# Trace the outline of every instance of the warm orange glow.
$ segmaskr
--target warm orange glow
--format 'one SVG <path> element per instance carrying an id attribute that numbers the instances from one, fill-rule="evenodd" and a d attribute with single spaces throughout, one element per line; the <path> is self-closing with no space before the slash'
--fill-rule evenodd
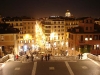
<path id="1" fill-rule="evenodd" d="M 23 38 L 24 38 L 24 40 L 32 39 L 32 36 L 29 34 L 25 34 Z"/>

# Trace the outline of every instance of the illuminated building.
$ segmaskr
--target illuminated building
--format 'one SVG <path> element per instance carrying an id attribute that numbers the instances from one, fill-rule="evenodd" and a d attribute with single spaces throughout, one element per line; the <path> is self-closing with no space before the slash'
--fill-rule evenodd
<path id="1" fill-rule="evenodd" d="M 67 51 L 69 54 L 73 54 L 74 56 L 75 52 L 74 52 L 78 47 L 78 49 L 82 49 L 78 46 L 77 45 L 79 44 L 74 44 L 75 42 L 75 40 L 72 40 L 71 42 L 71 38 L 69 38 L 71 34 L 71 33 L 67 31 L 70 29 L 78 28 L 80 24 L 81 25 L 84 24 L 80 22 L 83 20 L 78 18 L 72 17 L 71 13 L 67 10 L 66 15 L 65 17 L 59 16 L 51 16 L 45 19 L 36 20 L 31 18 L 17 18 L 19 17 L 11 18 L 6 18 L 2 20 L 6 23 L 9 23 L 11 25 L 15 28 L 17 28 L 21 31 L 20 32 L 16 37 L 17 42 L 16 42 L 17 44 L 15 49 L 19 52 L 24 51 L 31 50 L 36 51 L 40 51 L 44 53 L 52 53 L 54 55 L 64 55 L 65 53 L 65 56 Z M 97 23 L 99 23 L 100 21 L 95 20 L 94 22 Z M 99 45 L 94 45 L 94 47 L 99 47 Z M 91 37 L 90 40 L 92 40 L 94 42 Z M 85 40 L 88 40 L 86 37 Z M 74 53 L 70 52 L 73 51 Z M 78 31 L 78 29 L 75 30 Z M 87 31 L 86 33 L 88 33 Z M 99 35 L 98 33 L 97 35 Z M 71 46 L 72 45 L 74 46 Z"/>
<path id="2" fill-rule="evenodd" d="M 69 34 L 69 38 L 68 43 L 69 43 L 69 47 L 68 47 L 71 52 L 70 56 L 71 55 L 77 55 L 77 54 L 82 52 L 82 53 L 86 52 L 90 52 L 90 53 L 98 55 L 99 53 L 100 55 L 100 29 L 99 31 L 100 27 L 100 26 L 95 24 L 93 23 L 95 23 L 93 18 L 87 17 L 82 17 L 84 18 L 80 18 L 79 26 L 74 28 L 72 28 L 68 30 Z"/>
<path id="3" fill-rule="evenodd" d="M 65 12 L 65 17 L 71 17 L 71 14 L 69 10 L 67 10 L 66 14 Z"/>
<path id="4" fill-rule="evenodd" d="M 9 24 L 13 26 L 14 28 L 18 28 L 20 30 L 19 34 L 16 35 L 17 40 L 16 38 L 17 42 L 15 43 L 17 44 L 16 49 L 18 52 L 25 51 L 30 50 L 28 49 L 33 49 L 35 44 L 35 28 L 36 20 L 34 19 L 29 18 L 25 18 L 15 17 L 11 18 L 7 17 L 9 18 L 3 18 L 3 20 L 4 22 Z"/>
<path id="5" fill-rule="evenodd" d="M 18 52 L 16 48 L 17 47 L 16 34 L 0 34 L 0 55 L 3 56 L 4 54 L 2 53 L 9 54 L 10 53 L 17 54 Z"/>
<path id="6" fill-rule="evenodd" d="M 59 16 L 50 16 L 50 17 L 43 21 L 42 23 L 44 27 L 45 37 L 46 35 L 46 39 L 45 50 L 46 48 L 47 52 L 52 53 L 55 55 L 61 55 L 66 53 L 67 50 L 68 52 L 68 37 L 67 30 L 71 28 L 77 27 L 79 22 L 79 21 L 74 18 L 65 17 Z M 53 37 L 52 35 L 53 33 Z"/>
<path id="7" fill-rule="evenodd" d="M 94 19 L 95 23 L 96 24 L 100 25 L 100 18 L 96 19 Z"/>

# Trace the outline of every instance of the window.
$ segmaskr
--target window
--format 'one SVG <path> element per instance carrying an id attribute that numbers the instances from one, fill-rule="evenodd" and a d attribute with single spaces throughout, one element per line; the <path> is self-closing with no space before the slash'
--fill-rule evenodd
<path id="1" fill-rule="evenodd" d="M 90 20 L 90 23 L 92 23 L 92 20 Z"/>
<path id="2" fill-rule="evenodd" d="M 90 30 L 92 30 L 92 27 L 90 27 Z"/>
<path id="3" fill-rule="evenodd" d="M 60 34 L 63 35 L 64 35 L 64 33 Z"/>
<path id="4" fill-rule="evenodd" d="M 63 40 L 63 37 L 62 38 Z"/>
<path id="5" fill-rule="evenodd" d="M 4 37 L 5 36 L 1 35 L 1 41 L 4 41 Z"/>
<path id="6" fill-rule="evenodd" d="M 86 23 L 88 23 L 88 20 L 86 20 Z"/>
<path id="7" fill-rule="evenodd" d="M 60 24 L 60 22 L 57 23 Z"/>
<path id="8" fill-rule="evenodd" d="M 60 32 L 60 30 L 57 31 Z"/>
<path id="9" fill-rule="evenodd" d="M 86 30 L 88 30 L 88 27 L 86 27 Z"/>
<path id="10" fill-rule="evenodd" d="M 85 41 L 88 41 L 88 38 L 85 38 Z"/>
<path id="11" fill-rule="evenodd" d="M 16 23 L 16 26 L 18 26 L 18 23 Z"/>
<path id="12" fill-rule="evenodd" d="M 56 26 L 53 27 L 56 28 Z"/>
<path id="13" fill-rule="evenodd" d="M 93 38 L 94 36 L 94 40 L 98 40 L 98 35 L 94 35 Z"/>
<path id="14" fill-rule="evenodd" d="M 61 29 L 61 31 L 64 31 L 64 29 Z"/>
<path id="15" fill-rule="evenodd" d="M 61 28 L 64 28 L 64 26 L 61 26 Z"/>
<path id="16" fill-rule="evenodd" d="M 61 23 L 64 24 L 64 22 Z"/>
<path id="17" fill-rule="evenodd" d="M 53 23 L 56 24 L 56 22 Z"/>
<path id="18" fill-rule="evenodd" d="M 83 41 L 83 36 L 82 34 L 80 40 Z"/>
<path id="19" fill-rule="evenodd" d="M 92 36 L 91 34 L 89 40 L 92 40 Z"/>
<path id="20" fill-rule="evenodd" d="M 26 32 L 27 31 L 23 32 L 26 33 Z"/>
<path id="21" fill-rule="evenodd" d="M 26 29 L 26 27 L 23 28 Z"/>
<path id="22" fill-rule="evenodd" d="M 23 36 L 20 36 L 20 38 L 23 38 Z"/>
<path id="23" fill-rule="evenodd" d="M 45 30 L 45 33 L 50 33 L 52 31 L 50 30 Z"/>
<path id="24" fill-rule="evenodd" d="M 57 27 L 60 28 L 60 26 Z"/>
<path id="25" fill-rule="evenodd" d="M 20 26 L 22 26 L 22 23 L 20 23 Z"/>
<path id="26" fill-rule="evenodd" d="M 30 27 L 28 25 L 28 29 L 30 29 Z"/>

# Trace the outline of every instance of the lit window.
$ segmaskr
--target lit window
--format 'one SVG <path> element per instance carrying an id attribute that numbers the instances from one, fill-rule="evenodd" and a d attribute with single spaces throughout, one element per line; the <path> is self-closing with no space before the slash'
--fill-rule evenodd
<path id="1" fill-rule="evenodd" d="M 1 39 L 3 42 L 4 40 L 4 36 L 2 34 Z"/>
<path id="2" fill-rule="evenodd" d="M 99 45 L 96 46 L 99 47 Z"/>
<path id="3" fill-rule="evenodd" d="M 22 44 L 22 41 L 21 42 Z"/>
<path id="4" fill-rule="evenodd" d="M 85 41 L 88 41 L 88 38 L 85 38 Z"/>
<path id="5" fill-rule="evenodd" d="M 54 42 L 54 47 L 56 47 L 56 42 Z"/>
<path id="6" fill-rule="evenodd" d="M 29 42 L 30 44 L 30 39 Z"/>
<path id="7" fill-rule="evenodd" d="M 74 50 L 74 48 L 71 49 Z"/>
<path id="8" fill-rule="evenodd" d="M 94 51 L 96 49 L 96 45 L 94 45 Z"/>
<path id="9" fill-rule="evenodd" d="M 68 42 L 66 42 L 66 46 L 68 46 Z"/>
<path id="10" fill-rule="evenodd" d="M 89 38 L 89 40 L 92 40 L 92 38 Z"/>
<path id="11" fill-rule="evenodd" d="M 26 44 L 26 39 L 25 42 Z"/>
<path id="12" fill-rule="evenodd" d="M 32 43 L 34 43 L 34 40 L 32 40 Z"/>

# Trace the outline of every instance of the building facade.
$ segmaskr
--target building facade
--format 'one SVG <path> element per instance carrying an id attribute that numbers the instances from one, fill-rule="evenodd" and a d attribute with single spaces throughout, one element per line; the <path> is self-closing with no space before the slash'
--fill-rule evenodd
<path id="1" fill-rule="evenodd" d="M 4 18 L 3 21 L 8 24 L 12 25 L 14 28 L 17 28 L 21 31 L 17 34 L 16 39 L 17 42 L 15 43 L 17 44 L 16 49 L 19 53 L 18 54 L 21 52 L 24 52 L 31 49 L 32 50 L 33 50 L 35 43 L 36 45 L 35 40 L 35 30 L 36 20 L 35 19 L 27 18 L 23 19 L 25 18 L 13 17 L 15 18 Z"/>
<path id="2" fill-rule="evenodd" d="M 17 54 L 18 52 L 16 49 L 17 45 L 16 36 L 16 34 L 0 34 L 0 55 L 1 57 L 7 54 L 14 53 L 12 54 Z"/>
<path id="3" fill-rule="evenodd" d="M 79 26 L 71 29 L 69 29 L 68 33 L 69 31 L 69 39 L 68 44 L 69 42 L 69 48 L 68 46 L 70 53 L 70 55 L 77 55 L 79 53 L 89 52 L 93 54 L 98 54 L 96 55 L 100 54 L 100 29 L 99 31 L 100 26 L 96 25 L 98 26 L 96 26 L 93 18 L 87 17 L 82 18 L 80 19 Z"/>
<path id="4" fill-rule="evenodd" d="M 68 51 L 68 37 L 67 30 L 71 28 L 77 27 L 79 22 L 79 20 L 74 19 L 76 18 L 68 17 L 56 16 L 52 16 L 47 19 L 43 21 L 45 22 L 42 23 L 44 27 L 44 31 L 46 39 L 45 48 L 47 52 L 50 52 L 55 55 L 66 55 Z"/>

